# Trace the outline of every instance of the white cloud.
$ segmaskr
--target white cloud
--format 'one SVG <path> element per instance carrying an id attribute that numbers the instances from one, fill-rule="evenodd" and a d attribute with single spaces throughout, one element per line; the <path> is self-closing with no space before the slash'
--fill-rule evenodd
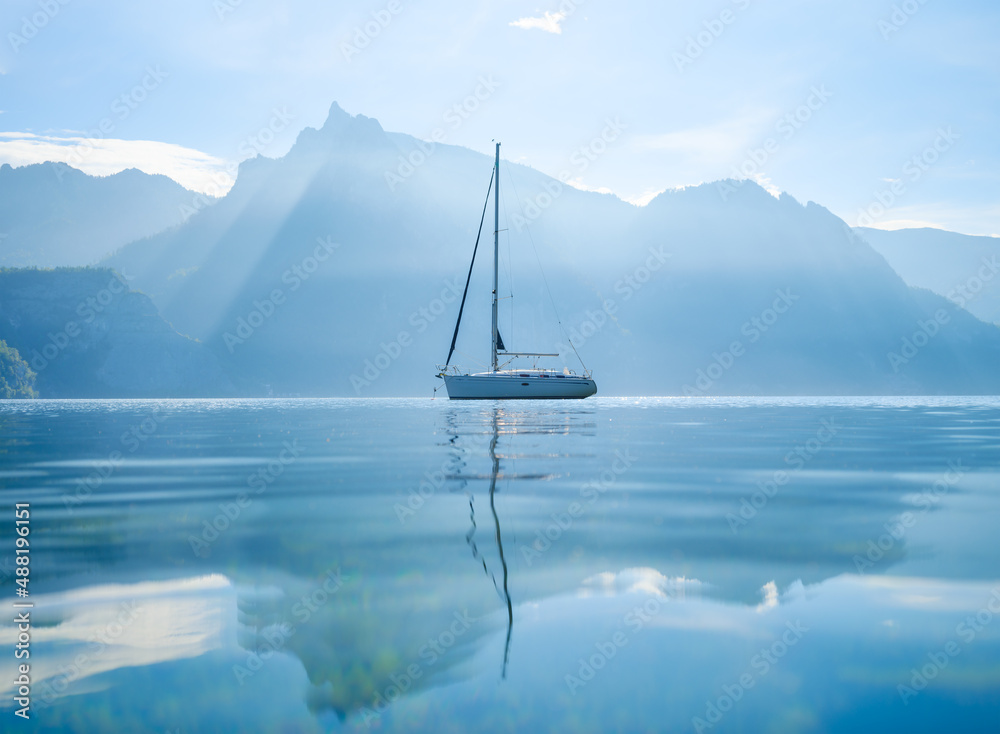
<path id="1" fill-rule="evenodd" d="M 944 229 L 948 229 L 940 223 L 921 219 L 894 219 L 896 220 L 877 221 L 870 225 L 872 229 L 877 229 L 891 231 L 903 229 L 923 228 Z"/>
<path id="2" fill-rule="evenodd" d="M 626 201 L 636 206 L 642 207 L 648 204 L 660 194 L 667 190 L 663 188 L 653 188 L 645 190 L 642 194 L 621 197 Z"/>
<path id="3" fill-rule="evenodd" d="M 780 198 L 782 191 L 769 177 L 761 173 L 756 173 L 751 178 L 759 185 L 775 198 Z"/>
<path id="4" fill-rule="evenodd" d="M 566 184 L 576 189 L 583 191 L 615 195 L 615 192 L 611 189 L 605 186 L 597 187 L 590 186 L 584 183 L 580 177 L 576 177 L 565 181 Z"/>
<path id="5" fill-rule="evenodd" d="M 636 135 L 633 143 L 640 152 L 651 151 L 675 154 L 697 161 L 701 166 L 713 169 L 721 165 L 731 169 L 737 167 L 747 155 L 747 148 L 759 145 L 774 115 L 769 110 L 759 109 L 742 115 L 695 127 L 663 133 Z"/>
<path id="6" fill-rule="evenodd" d="M 512 21 L 509 25 L 526 30 L 535 29 L 542 30 L 550 33 L 561 34 L 562 30 L 560 25 L 567 16 L 567 14 L 562 12 L 550 12 L 546 11 L 542 17 L 527 17 Z"/>
<path id="7" fill-rule="evenodd" d="M 229 191 L 234 181 L 230 173 L 232 166 L 226 161 L 196 150 L 168 143 L 140 140 L 99 139 L 76 136 L 65 137 L 18 132 L 0 132 L 0 163 L 9 163 L 14 167 L 51 161 L 64 163 L 92 175 L 105 176 L 130 168 L 135 168 L 149 174 L 163 174 L 191 190 L 220 197 Z"/>

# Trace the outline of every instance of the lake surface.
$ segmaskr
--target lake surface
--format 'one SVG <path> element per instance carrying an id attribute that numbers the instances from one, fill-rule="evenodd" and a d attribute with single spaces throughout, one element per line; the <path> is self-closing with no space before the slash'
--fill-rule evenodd
<path id="1" fill-rule="evenodd" d="M 3 730 L 51 731 L 813 732 L 996 732 L 1000 726 L 1000 400 L 993 398 L 861 399 L 597 399 L 563 402 L 456 403 L 445 400 L 0 401 L 0 490 L 4 503 L 0 575 L 5 606 L 0 660 Z M 11 623 L 15 601 L 31 602 L 31 720 L 15 718 L 17 627 Z M 30 503 L 30 597 L 15 600 L 14 503 Z"/>

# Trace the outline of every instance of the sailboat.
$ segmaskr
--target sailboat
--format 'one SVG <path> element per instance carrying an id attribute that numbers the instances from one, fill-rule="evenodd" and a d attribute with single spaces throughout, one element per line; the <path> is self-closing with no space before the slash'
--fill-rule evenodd
<path id="1" fill-rule="evenodd" d="M 495 219 L 492 306 L 491 371 L 470 374 L 463 372 L 450 364 L 455 347 L 479 242 L 478 234 L 448 357 L 438 374 L 443 380 L 450 399 L 544 399 L 585 398 L 598 392 L 589 370 L 580 376 L 568 370 L 559 371 L 548 369 L 515 369 L 507 367 L 516 358 L 559 357 L 557 354 L 507 351 L 498 329 L 499 216 L 500 160 L 500 143 L 496 143 L 496 155 L 491 184 L 493 190 Z M 480 235 L 489 200 L 489 189 L 480 224 Z"/>

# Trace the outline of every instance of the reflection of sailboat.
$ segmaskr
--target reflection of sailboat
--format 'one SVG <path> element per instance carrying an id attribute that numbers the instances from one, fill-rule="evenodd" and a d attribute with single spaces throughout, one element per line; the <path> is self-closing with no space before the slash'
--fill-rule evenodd
<path id="1" fill-rule="evenodd" d="M 496 578 L 489 570 L 485 560 L 479 553 L 474 537 L 476 529 L 474 500 L 470 494 L 470 516 L 472 527 L 467 535 L 466 539 L 473 551 L 473 556 L 482 561 L 484 572 L 491 576 L 495 587 L 505 600 L 508 614 L 508 622 L 502 673 L 502 677 L 505 678 L 509 656 L 513 624 L 513 607 L 508 585 L 508 568 L 504 553 L 501 528 L 495 502 L 496 485 L 499 472 L 499 458 L 497 454 L 497 445 L 499 432 L 498 421 L 498 409 L 493 410 L 492 427 L 493 431 L 489 446 L 489 450 L 491 461 L 491 476 L 489 492 L 490 505 L 495 527 L 495 536 L 502 572 L 502 593 L 497 583 Z"/>
<path id="2" fill-rule="evenodd" d="M 540 369 L 501 369 L 517 357 L 555 357 L 559 354 L 513 352 L 506 349 L 498 329 L 499 200 L 500 177 L 499 160 L 500 144 L 497 142 L 494 172 L 490 182 L 494 192 L 495 214 L 493 283 L 492 302 L 491 371 L 468 375 L 449 365 L 454 351 L 472 272 L 471 264 L 469 272 L 448 357 L 438 376 L 443 378 L 450 399 L 505 399 L 509 398 L 528 399 L 585 398 L 596 393 L 596 384 L 587 371 L 582 377 L 571 372 Z M 480 226 L 480 235 L 488 201 L 489 191 Z M 474 265 L 479 239 L 478 234 L 472 264 Z M 502 366 L 499 361 L 501 356 L 508 359 Z"/>

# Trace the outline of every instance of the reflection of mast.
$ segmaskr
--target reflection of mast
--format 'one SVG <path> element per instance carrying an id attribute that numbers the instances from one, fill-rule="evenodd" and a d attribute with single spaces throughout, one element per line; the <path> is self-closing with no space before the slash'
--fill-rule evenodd
<path id="1" fill-rule="evenodd" d="M 513 621 L 512 603 L 508 588 L 508 568 L 505 560 L 499 519 L 495 505 L 495 495 L 497 476 L 499 472 L 499 459 L 496 453 L 496 446 L 498 438 L 497 409 L 494 409 L 493 420 L 493 434 L 490 444 L 490 454 L 492 461 L 492 467 L 490 489 L 489 495 L 491 508 L 495 523 L 497 545 L 503 572 L 503 592 L 507 607 L 508 615 L 508 624 L 502 673 L 502 678 L 506 678 L 506 672 L 509 655 Z"/>
<path id="2" fill-rule="evenodd" d="M 474 497 L 470 492 L 469 496 L 470 510 L 470 519 L 472 526 L 466 536 L 466 540 L 470 547 L 474 558 L 481 561 L 485 573 L 490 576 L 497 592 L 501 593 L 506 603 L 508 614 L 508 624 L 502 673 L 502 677 L 506 679 L 506 671 L 508 663 L 513 623 L 513 608 L 508 586 L 508 570 L 503 549 L 500 523 L 495 503 L 496 484 L 499 473 L 499 460 L 496 450 L 499 432 L 498 425 L 498 409 L 494 409 L 492 420 L 492 435 L 489 447 L 489 451 L 492 464 L 489 494 L 491 510 L 493 516 L 495 528 L 495 537 L 502 569 L 503 578 L 502 583 L 503 591 L 501 592 L 494 574 L 489 571 L 485 558 L 481 556 L 474 539 L 477 528 L 475 516 Z"/>

